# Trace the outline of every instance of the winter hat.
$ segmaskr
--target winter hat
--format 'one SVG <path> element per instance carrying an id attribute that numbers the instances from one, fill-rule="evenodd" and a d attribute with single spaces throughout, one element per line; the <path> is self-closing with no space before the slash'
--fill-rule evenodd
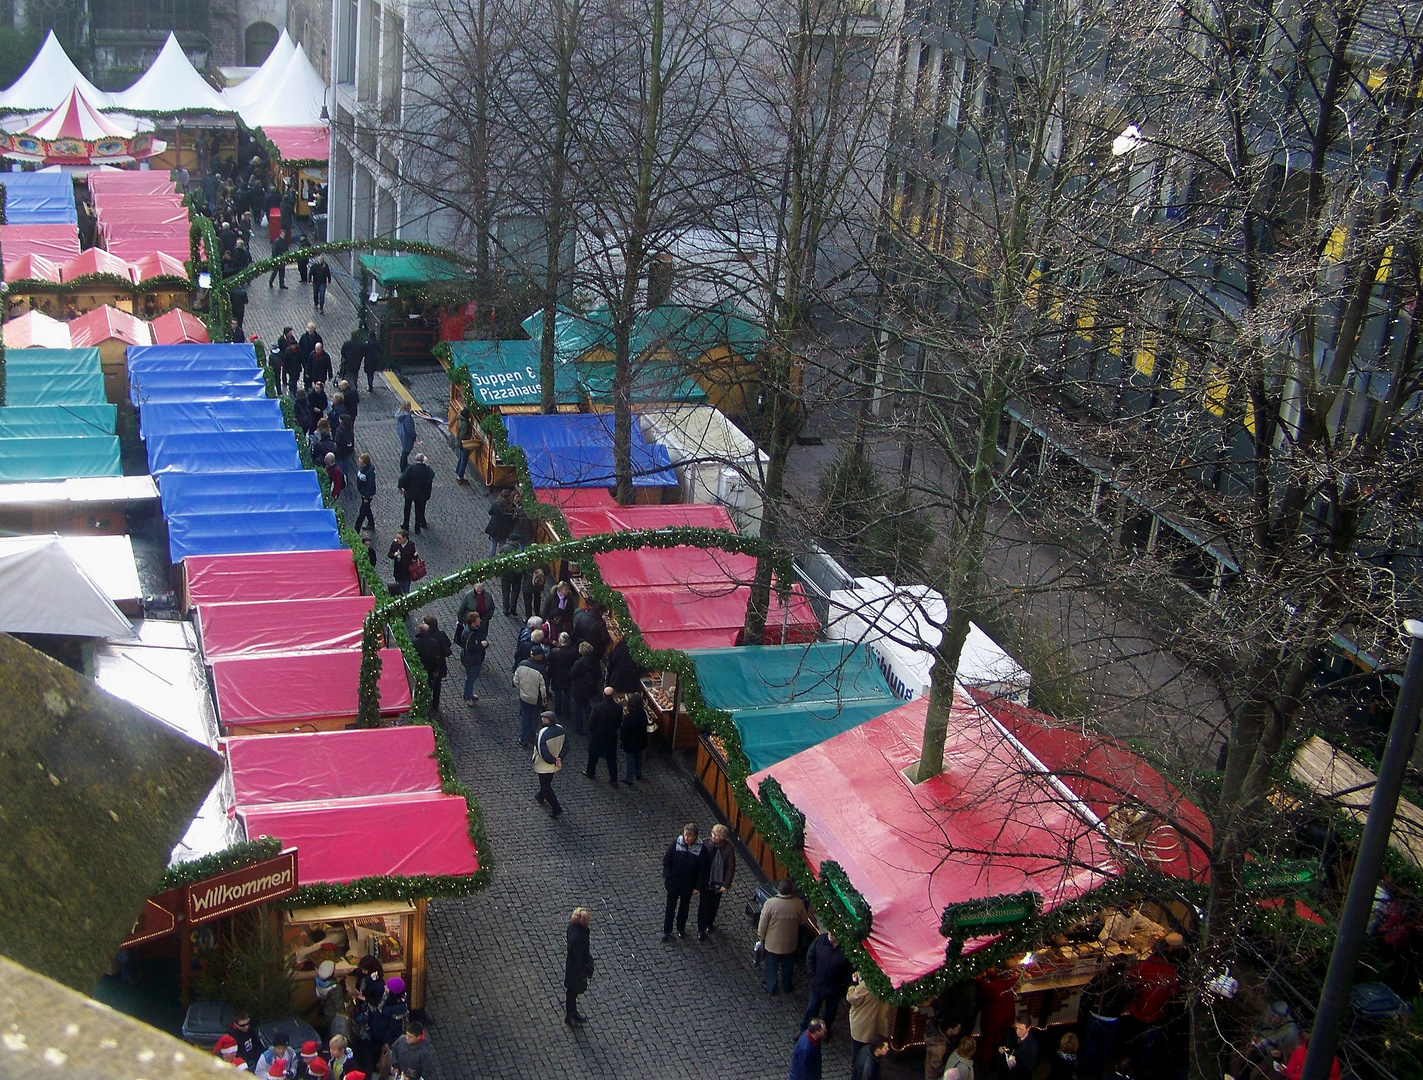
<path id="1" fill-rule="evenodd" d="M 321 962 L 317 969 L 317 973 L 321 978 L 330 980 L 333 976 L 335 967 L 333 960 L 326 960 Z"/>
<path id="2" fill-rule="evenodd" d="M 406 988 L 406 984 L 402 977 L 395 976 L 387 981 L 387 989 L 392 994 L 398 996 L 404 992 Z"/>
<path id="3" fill-rule="evenodd" d="M 214 1053 L 226 1056 L 235 1055 L 239 1049 L 235 1039 L 230 1035 L 224 1034 L 217 1041 L 214 1047 Z"/>
<path id="4" fill-rule="evenodd" d="M 325 1060 L 318 1057 L 306 1062 L 306 1068 L 309 1076 L 320 1080 L 331 1075 L 331 1069 Z"/>
<path id="5" fill-rule="evenodd" d="M 284 1080 L 287 1072 L 287 1066 L 285 1060 L 279 1059 L 273 1061 L 268 1074 L 272 1080 Z"/>
<path id="6" fill-rule="evenodd" d="M 319 1053 L 319 1043 L 314 1040 L 308 1040 L 303 1043 L 300 1049 L 301 1056 L 306 1059 L 311 1059 L 316 1057 Z"/>

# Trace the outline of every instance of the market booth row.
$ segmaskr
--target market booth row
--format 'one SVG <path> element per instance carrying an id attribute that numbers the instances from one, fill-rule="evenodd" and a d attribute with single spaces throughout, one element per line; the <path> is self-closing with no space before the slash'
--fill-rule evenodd
<path id="1" fill-rule="evenodd" d="M 159 251 L 144 251 L 131 262 L 99 247 L 77 252 L 60 262 L 38 252 L 12 253 L 8 242 L 0 236 L 5 253 L 6 319 L 11 319 L 30 311 L 70 320 L 100 306 L 112 306 L 128 314 L 138 314 L 150 319 L 174 309 L 187 309 L 191 286 L 182 257 Z"/>

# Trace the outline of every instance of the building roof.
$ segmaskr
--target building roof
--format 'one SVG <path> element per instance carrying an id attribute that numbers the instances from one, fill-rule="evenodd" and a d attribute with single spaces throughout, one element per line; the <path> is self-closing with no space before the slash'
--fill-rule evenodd
<path id="1" fill-rule="evenodd" d="M 250 127 L 265 127 L 269 125 L 280 127 L 317 126 L 323 124 L 321 113 L 326 105 L 327 85 L 308 58 L 303 46 L 297 45 L 280 76 L 267 85 L 262 86 L 257 96 L 239 106 L 242 121 Z"/>

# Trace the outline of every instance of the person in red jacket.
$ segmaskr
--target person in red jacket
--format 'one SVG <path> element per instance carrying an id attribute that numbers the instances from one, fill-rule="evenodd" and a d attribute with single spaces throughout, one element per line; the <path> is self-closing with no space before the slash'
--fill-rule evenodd
<path id="1" fill-rule="evenodd" d="M 1286 1080 L 1302 1080 L 1305 1062 L 1307 1054 L 1310 1031 L 1302 1031 L 1300 1040 L 1285 1066 L 1284 1073 Z M 1329 1080 L 1340 1080 L 1341 1066 L 1336 1055 L 1331 1061 Z"/>

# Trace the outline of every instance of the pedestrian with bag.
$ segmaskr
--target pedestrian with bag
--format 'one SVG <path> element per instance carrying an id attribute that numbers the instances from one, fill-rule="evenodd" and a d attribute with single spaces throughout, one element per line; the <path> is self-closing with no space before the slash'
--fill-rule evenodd
<path id="1" fill-rule="evenodd" d="M 549 711 L 544 711 L 540 718 L 541 727 L 538 733 L 533 756 L 533 768 L 539 782 L 539 790 L 534 801 L 548 808 L 553 819 L 561 816 L 562 808 L 552 786 L 553 778 L 562 767 L 562 755 L 566 740 L 566 734 L 563 728 L 557 724 L 555 715 Z"/>
<path id="2" fill-rule="evenodd" d="M 405 528 L 397 530 L 396 537 L 390 546 L 387 556 L 393 563 L 393 573 L 394 583 L 390 592 L 397 594 L 409 593 L 412 578 L 411 570 L 418 557 L 418 553 Z"/>
<path id="3" fill-rule="evenodd" d="M 586 991 L 588 983 L 594 972 L 594 964 L 590 947 L 590 934 L 591 912 L 586 907 L 577 907 L 571 914 L 567 931 L 567 949 L 565 975 L 565 1023 L 572 1028 L 582 1026 L 588 1019 L 577 1011 L 577 997 Z"/>
<path id="4" fill-rule="evenodd" d="M 463 698 L 466 705 L 471 707 L 480 699 L 474 692 L 474 685 L 481 672 L 487 651 L 486 627 L 477 611 L 471 609 L 466 616 L 466 622 L 456 629 L 455 643 L 460 647 L 460 660 L 465 670 L 465 677 Z"/>
<path id="5" fill-rule="evenodd" d="M 707 848 L 700 840 L 698 826 L 693 822 L 687 822 L 682 832 L 664 853 L 662 869 L 666 899 L 662 937 L 663 943 L 671 940 L 675 917 L 676 932 L 679 938 L 685 938 L 685 928 L 689 912 L 691 897 L 705 877 L 705 864 L 711 856 Z"/>
<path id="6" fill-rule="evenodd" d="M 612 687 L 604 689 L 602 700 L 594 706 L 590 718 L 588 760 L 585 776 L 591 779 L 597 779 L 597 763 L 601 760 L 606 760 L 611 784 L 616 787 L 618 783 L 616 759 L 618 738 L 623 719 L 623 710 L 617 701 Z"/>
<path id="7" fill-rule="evenodd" d="M 429 527 L 426 518 L 426 506 L 432 494 L 435 475 L 433 468 L 429 465 L 424 454 L 416 454 L 414 460 L 402 471 L 397 484 L 398 490 L 405 496 L 403 526 L 410 528 L 412 507 L 414 511 L 414 536 Z"/>

